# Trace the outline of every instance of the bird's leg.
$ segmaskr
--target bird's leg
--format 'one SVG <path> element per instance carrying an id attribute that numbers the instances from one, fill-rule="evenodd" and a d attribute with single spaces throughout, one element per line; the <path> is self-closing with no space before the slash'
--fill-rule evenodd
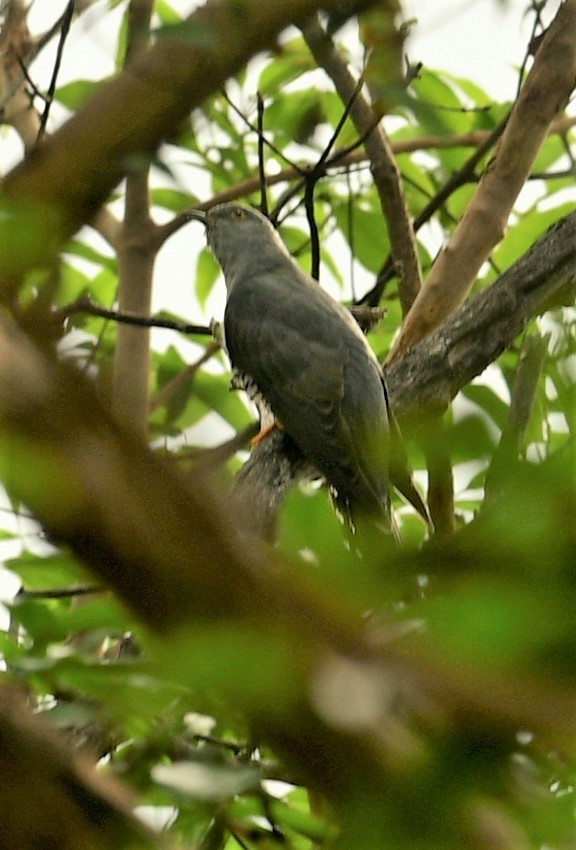
<path id="1" fill-rule="evenodd" d="M 251 439 L 250 443 L 252 447 L 256 446 L 272 432 L 276 428 L 280 430 L 284 430 L 282 425 L 277 419 L 273 419 L 265 423 L 261 422 L 259 433 Z"/>

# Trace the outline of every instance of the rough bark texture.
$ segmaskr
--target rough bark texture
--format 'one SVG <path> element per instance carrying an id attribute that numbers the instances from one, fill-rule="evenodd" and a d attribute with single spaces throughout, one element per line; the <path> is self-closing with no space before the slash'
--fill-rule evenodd
<path id="1" fill-rule="evenodd" d="M 574 278 L 576 274 L 576 214 L 572 213 L 560 221 L 492 285 L 462 306 L 460 310 L 444 322 L 437 330 L 390 366 L 387 371 L 392 403 L 400 419 L 418 417 L 430 412 L 444 412 L 457 392 L 491 363 L 509 346 L 532 318 L 545 310 L 550 300 L 566 289 L 565 303 L 572 303 L 574 296 Z"/>

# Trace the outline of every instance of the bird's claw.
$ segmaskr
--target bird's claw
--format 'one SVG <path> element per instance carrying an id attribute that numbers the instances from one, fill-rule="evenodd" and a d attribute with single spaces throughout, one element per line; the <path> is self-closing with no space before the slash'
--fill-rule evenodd
<path id="1" fill-rule="evenodd" d="M 224 348 L 224 328 L 222 322 L 212 318 L 209 323 L 209 327 L 212 335 L 217 342 Z"/>

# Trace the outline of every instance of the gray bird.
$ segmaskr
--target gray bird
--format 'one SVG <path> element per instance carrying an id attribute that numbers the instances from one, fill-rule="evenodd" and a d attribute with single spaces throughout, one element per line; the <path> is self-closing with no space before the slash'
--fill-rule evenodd
<path id="1" fill-rule="evenodd" d="M 387 392 L 382 369 L 352 315 L 328 294 L 292 258 L 269 220 L 256 210 L 230 203 L 213 206 L 208 212 L 190 211 L 189 217 L 205 223 L 208 243 L 223 270 L 227 291 L 223 340 L 239 382 L 257 402 L 261 400 L 307 459 L 327 481 L 338 505 L 355 523 L 364 514 L 378 521 L 387 531 L 391 529 L 389 486 L 390 435 Z"/>

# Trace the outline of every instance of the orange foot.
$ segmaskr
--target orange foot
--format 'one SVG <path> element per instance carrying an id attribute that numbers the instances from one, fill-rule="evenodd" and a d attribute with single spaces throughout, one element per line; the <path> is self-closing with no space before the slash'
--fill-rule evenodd
<path id="1" fill-rule="evenodd" d="M 251 439 L 250 443 L 252 447 L 256 446 L 264 439 L 276 428 L 283 430 L 282 424 L 275 418 L 272 423 L 268 425 L 261 429 L 257 435 Z"/>

